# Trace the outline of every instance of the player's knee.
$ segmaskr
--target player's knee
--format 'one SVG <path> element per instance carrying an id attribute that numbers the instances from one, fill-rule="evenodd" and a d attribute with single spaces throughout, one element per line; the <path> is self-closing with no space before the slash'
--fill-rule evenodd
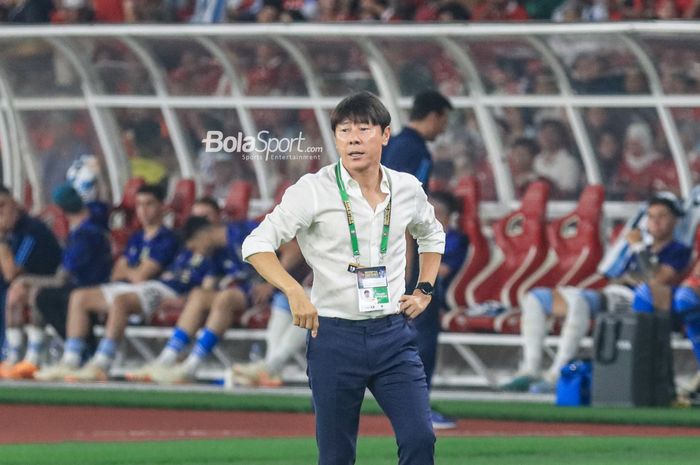
<path id="1" fill-rule="evenodd" d="M 538 311 L 546 314 L 550 314 L 552 310 L 552 290 L 545 288 L 536 288 L 528 292 L 527 292 L 523 300 L 523 311 Z"/>
<path id="2" fill-rule="evenodd" d="M 646 283 L 642 283 L 635 288 L 634 295 L 632 303 L 632 310 L 635 312 L 639 312 L 650 313 L 654 311 L 654 300 L 652 290 L 650 286 Z"/>
<path id="3" fill-rule="evenodd" d="M 693 289 L 686 287 L 680 287 L 673 293 L 672 308 L 673 312 L 685 317 L 693 314 L 700 313 L 700 297 Z"/>

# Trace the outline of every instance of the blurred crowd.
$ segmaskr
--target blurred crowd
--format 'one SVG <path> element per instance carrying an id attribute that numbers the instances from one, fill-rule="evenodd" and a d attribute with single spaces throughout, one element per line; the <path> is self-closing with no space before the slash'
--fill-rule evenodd
<path id="1" fill-rule="evenodd" d="M 1 0 L 0 5 L 0 21 L 27 23 L 163 23 L 184 22 L 207 23 L 246 22 L 300 22 L 374 21 L 389 22 L 412 21 L 426 22 L 439 21 L 609 21 L 696 18 L 700 15 L 700 0 L 390 0 Z"/>

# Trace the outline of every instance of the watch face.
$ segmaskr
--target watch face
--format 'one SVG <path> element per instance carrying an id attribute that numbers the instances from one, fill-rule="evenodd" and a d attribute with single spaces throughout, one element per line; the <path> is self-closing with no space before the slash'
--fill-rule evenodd
<path id="1" fill-rule="evenodd" d="M 422 283 L 418 283 L 416 287 L 422 292 L 425 294 L 430 295 L 433 293 L 433 287 L 430 283 L 424 282 L 420 282 Z"/>

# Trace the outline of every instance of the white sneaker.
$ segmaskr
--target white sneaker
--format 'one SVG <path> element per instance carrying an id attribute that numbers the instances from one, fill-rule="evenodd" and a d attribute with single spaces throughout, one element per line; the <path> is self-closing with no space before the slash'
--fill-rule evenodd
<path id="1" fill-rule="evenodd" d="M 89 361 L 80 369 L 65 376 L 65 380 L 69 382 L 92 382 L 97 381 L 104 382 L 108 380 L 109 376 L 106 370 L 93 361 Z"/>
<path id="2" fill-rule="evenodd" d="M 696 393 L 700 388 L 700 370 L 685 384 L 678 387 L 679 395 L 684 397 L 688 397 L 694 393 Z"/>
<path id="3" fill-rule="evenodd" d="M 137 369 L 126 372 L 124 376 L 127 381 L 134 382 L 154 382 L 153 378 L 152 373 L 157 370 L 165 366 L 154 360 Z"/>
<path id="4" fill-rule="evenodd" d="M 234 383 L 243 386 L 257 386 L 259 383 L 261 374 L 266 372 L 266 366 L 263 360 L 258 362 L 239 364 L 234 364 L 231 369 Z"/>
<path id="5" fill-rule="evenodd" d="M 168 367 L 160 365 L 154 367 L 150 373 L 152 381 L 159 384 L 169 385 L 176 384 L 182 384 L 189 383 L 194 381 L 194 374 L 189 371 L 183 363 Z"/>
<path id="6" fill-rule="evenodd" d="M 54 365 L 43 368 L 38 371 L 34 374 L 34 379 L 41 381 L 62 381 L 68 376 L 75 374 L 78 370 L 77 368 L 63 363 L 59 363 Z"/>

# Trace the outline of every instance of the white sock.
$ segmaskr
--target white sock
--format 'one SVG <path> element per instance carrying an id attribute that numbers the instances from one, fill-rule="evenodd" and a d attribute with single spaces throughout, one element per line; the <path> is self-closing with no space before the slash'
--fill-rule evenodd
<path id="1" fill-rule="evenodd" d="M 7 353 L 5 361 L 8 365 L 13 365 L 20 361 L 24 336 L 22 328 L 14 327 L 6 328 L 6 339 Z"/>
<path id="2" fill-rule="evenodd" d="M 293 321 L 291 313 L 284 309 L 273 307 L 271 313 L 266 332 L 266 354 L 265 361 L 268 365 L 273 358 L 274 354 L 277 352 L 287 330 L 291 326 Z"/>
<path id="3" fill-rule="evenodd" d="M 540 373 L 544 344 L 544 340 L 547 334 L 547 315 L 539 299 L 531 293 L 527 293 L 523 301 L 523 306 L 521 322 L 521 333 L 523 344 L 523 365 L 521 369 L 522 373 L 530 376 L 537 377 Z"/>
<path id="4" fill-rule="evenodd" d="M 180 353 L 170 347 L 166 346 L 159 355 L 157 359 L 157 363 L 163 366 L 173 366 L 177 361 L 179 354 Z"/>
<path id="5" fill-rule="evenodd" d="M 275 374 L 279 374 L 282 370 L 289 359 L 306 345 L 306 338 L 308 330 L 292 325 L 290 321 L 283 336 L 272 352 L 268 351 L 271 357 L 266 357 L 266 364 L 270 373 Z"/>
<path id="6" fill-rule="evenodd" d="M 183 363 L 183 367 L 188 374 L 193 376 L 196 372 L 204 359 L 200 356 L 192 351 L 188 356 Z"/>
<path id="7" fill-rule="evenodd" d="M 570 288 L 560 290 L 562 296 L 568 305 L 567 314 L 563 322 L 558 349 L 552 365 L 546 375 L 546 379 L 551 382 L 556 382 L 560 375 L 561 368 L 565 366 L 577 354 L 581 341 L 588 332 L 590 320 L 590 310 L 587 303 L 580 289 Z"/>
<path id="8" fill-rule="evenodd" d="M 60 364 L 68 366 L 74 368 L 79 368 L 82 357 L 80 353 L 69 351 L 64 351 L 63 355 L 61 359 Z"/>
<path id="9" fill-rule="evenodd" d="M 31 325 L 26 327 L 28 340 L 27 349 L 25 356 L 25 360 L 35 365 L 39 365 L 39 359 L 44 346 L 45 332 L 43 328 L 39 326 Z"/>

